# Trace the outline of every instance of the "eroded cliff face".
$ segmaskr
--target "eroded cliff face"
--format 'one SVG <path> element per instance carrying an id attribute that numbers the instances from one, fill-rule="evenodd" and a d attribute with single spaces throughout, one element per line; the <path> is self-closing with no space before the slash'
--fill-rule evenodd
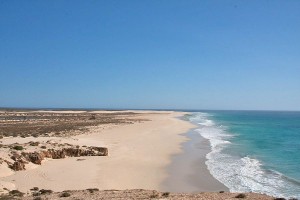
<path id="1" fill-rule="evenodd" d="M 58 159 L 62 159 L 68 157 L 94 156 L 108 156 L 108 149 L 104 147 L 88 147 L 70 146 L 59 149 L 52 149 L 30 152 L 17 152 L 15 151 L 11 152 L 11 156 L 10 157 L 12 161 L 4 160 L 11 169 L 15 171 L 25 170 L 26 168 L 26 164 L 30 163 L 30 162 L 34 164 L 41 165 L 43 160 L 46 158 Z"/>

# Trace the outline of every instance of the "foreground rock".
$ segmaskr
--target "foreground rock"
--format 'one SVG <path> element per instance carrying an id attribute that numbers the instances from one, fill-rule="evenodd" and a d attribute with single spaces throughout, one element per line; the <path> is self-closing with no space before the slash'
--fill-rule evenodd
<path id="1" fill-rule="evenodd" d="M 10 154 L 12 154 L 10 157 L 12 161 L 4 160 L 11 169 L 15 171 L 25 170 L 26 168 L 26 164 L 30 163 L 30 162 L 34 164 L 41 165 L 43 160 L 46 158 L 57 159 L 62 159 L 68 157 L 94 156 L 107 156 L 108 154 L 108 149 L 104 147 L 86 147 L 72 146 L 70 147 L 66 147 L 59 149 L 51 149 L 32 152 L 22 152 L 20 153 L 15 151 Z"/>
<path id="2" fill-rule="evenodd" d="M 154 190 L 144 190 L 140 189 L 132 190 L 108 190 L 100 191 L 97 189 L 91 189 L 76 191 L 65 191 L 57 193 L 57 192 L 54 193 L 50 190 L 37 190 L 33 189 L 32 194 L 28 196 L 23 196 L 16 192 L 6 196 L 8 199 L 12 197 L 19 199 L 29 200 L 48 199 L 96 199 L 140 199 L 138 200 L 147 199 L 168 199 L 181 200 L 188 199 L 192 200 L 196 199 L 201 200 L 221 200 L 240 199 L 239 196 L 243 196 L 243 199 L 260 200 L 274 200 L 275 198 L 266 195 L 251 193 L 246 193 L 243 195 L 236 193 L 223 192 L 221 193 L 206 192 L 194 194 L 180 193 L 159 192 Z"/>

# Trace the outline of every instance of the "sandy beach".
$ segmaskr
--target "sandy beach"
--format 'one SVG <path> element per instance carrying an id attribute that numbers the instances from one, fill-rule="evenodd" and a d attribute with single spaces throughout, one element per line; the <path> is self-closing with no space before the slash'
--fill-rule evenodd
<path id="1" fill-rule="evenodd" d="M 134 117 L 146 120 L 140 123 L 116 125 L 98 126 L 94 127 L 86 134 L 69 137 L 57 138 L 9 138 L 3 139 L 3 143 L 7 144 L 16 142 L 20 143 L 53 139 L 62 142 L 76 145 L 99 146 L 103 146 L 109 148 L 109 156 L 105 157 L 85 157 L 78 162 L 78 158 L 69 158 L 57 160 L 49 159 L 40 165 L 24 171 L 19 171 L 12 174 L 10 170 L 7 176 L 2 175 L 1 180 L 4 184 L 24 192 L 26 192 L 35 187 L 50 189 L 54 191 L 71 190 L 76 190 L 94 187 L 101 190 L 110 189 L 134 189 L 139 188 L 146 189 L 167 190 L 173 188 L 164 183 L 170 174 L 168 167 L 171 163 L 173 156 L 183 154 L 182 145 L 189 139 L 183 134 L 193 128 L 193 125 L 177 118 L 185 114 L 178 112 L 163 112 L 141 111 Z M 201 174 L 206 173 L 206 179 L 205 183 L 208 187 L 199 187 L 196 191 L 209 189 L 211 191 L 224 190 L 226 187 L 214 187 L 219 184 L 210 175 L 204 165 Z M 179 189 L 181 180 L 177 180 Z"/>
<path id="2" fill-rule="evenodd" d="M 234 193 L 229 193 L 227 188 L 215 179 L 210 174 L 205 163 L 205 156 L 210 150 L 209 142 L 194 131 L 195 125 L 182 119 L 184 112 L 142 111 L 46 111 L 26 112 L 2 112 L 0 117 L 2 126 L 1 133 L 7 136 L 1 138 L 0 167 L 0 190 L 3 195 L 9 192 L 8 197 L 19 196 L 19 191 L 25 194 L 25 199 L 34 199 L 35 194 L 42 195 L 46 198 L 53 199 L 58 198 L 66 192 L 73 197 L 92 199 L 103 198 L 136 199 L 166 198 L 177 199 L 235 199 L 238 194 Z M 267 196 L 255 194 L 246 194 L 245 199 L 271 199 Z M 32 159 L 49 153 L 53 154 L 37 159 Z M 12 165 L 12 161 L 19 164 L 25 163 L 25 165 Z M 48 129 L 57 131 L 55 133 L 47 132 Z M 59 152 L 68 155 L 58 156 Z M 21 129 L 27 130 L 25 136 Z M 28 130 L 38 130 L 32 133 Z M 9 132 L 16 130 L 17 134 Z M 33 151 L 42 153 L 34 154 Z M 27 157 L 27 161 L 21 161 Z M 21 146 L 22 150 L 16 148 Z"/>

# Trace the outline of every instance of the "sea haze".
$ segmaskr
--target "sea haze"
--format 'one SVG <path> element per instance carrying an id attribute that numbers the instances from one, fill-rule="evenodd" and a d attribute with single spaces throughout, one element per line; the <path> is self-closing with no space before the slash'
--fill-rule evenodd
<path id="1" fill-rule="evenodd" d="M 204 112 L 194 112 L 189 116 L 189 120 L 199 126 L 196 130 L 201 136 L 209 140 L 212 148 L 211 152 L 207 154 L 207 166 L 213 176 L 229 188 L 233 192 L 254 192 L 263 193 L 278 197 L 293 197 L 300 198 L 300 119 L 300 112 L 264 111 L 206 111 Z"/>

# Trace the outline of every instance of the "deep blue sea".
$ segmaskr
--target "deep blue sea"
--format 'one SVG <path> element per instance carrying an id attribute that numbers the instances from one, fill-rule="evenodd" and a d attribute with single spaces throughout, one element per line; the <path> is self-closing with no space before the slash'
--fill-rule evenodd
<path id="1" fill-rule="evenodd" d="M 213 176 L 226 186 L 233 192 L 255 192 L 268 194 L 273 196 L 289 198 L 291 197 L 300 198 L 300 112 L 259 111 L 207 111 L 203 112 L 194 112 L 187 118 L 198 125 L 197 132 L 203 137 L 209 140 L 211 145 L 212 151 L 208 154 L 206 163 L 209 170 Z"/>

